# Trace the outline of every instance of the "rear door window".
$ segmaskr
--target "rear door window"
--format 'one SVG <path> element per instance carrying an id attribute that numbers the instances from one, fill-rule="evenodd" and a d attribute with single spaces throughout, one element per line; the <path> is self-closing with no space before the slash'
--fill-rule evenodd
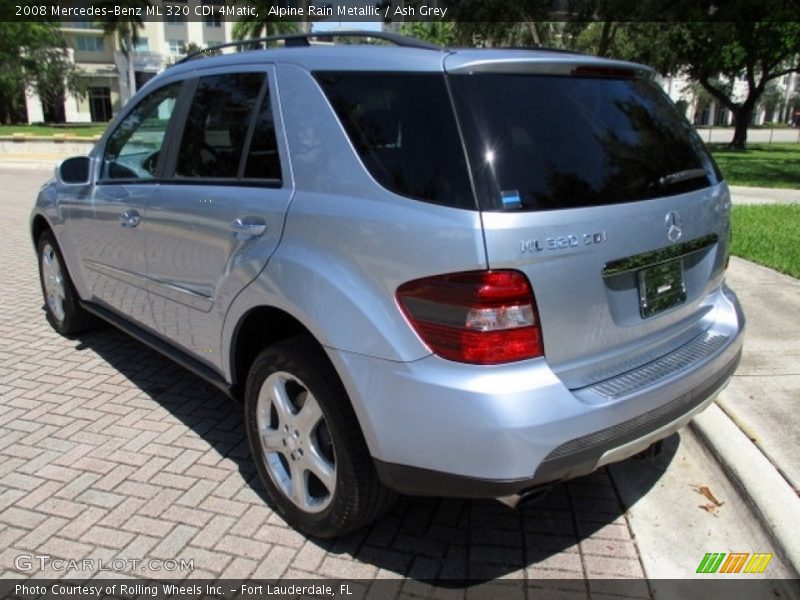
<path id="1" fill-rule="evenodd" d="M 718 182 L 721 176 L 701 140 L 660 89 L 649 80 L 513 74 L 474 74 L 450 76 L 456 108 L 462 121 L 465 140 L 481 208 L 485 210 L 546 210 L 622 203 L 675 194 L 703 188 Z"/>
<path id="2" fill-rule="evenodd" d="M 178 151 L 175 172 L 175 178 L 208 179 L 215 180 L 262 179 L 280 183 L 281 173 L 268 82 L 265 73 L 228 73 L 200 78 L 193 96 Z"/>
<path id="3" fill-rule="evenodd" d="M 363 163 L 374 179 L 384 187 L 397 194 L 424 201 L 458 207 L 475 209 L 466 162 L 444 76 L 433 73 L 316 72 L 315 76 L 322 87 Z"/>

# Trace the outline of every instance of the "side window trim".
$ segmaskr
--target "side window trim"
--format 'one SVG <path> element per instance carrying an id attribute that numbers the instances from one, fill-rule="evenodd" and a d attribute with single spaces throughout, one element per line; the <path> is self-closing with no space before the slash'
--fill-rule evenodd
<path id="1" fill-rule="evenodd" d="M 283 117 L 283 109 L 280 97 L 280 88 L 277 70 L 274 64 L 270 64 L 266 69 L 266 84 L 265 93 L 269 99 L 272 115 L 276 146 L 281 176 L 279 188 L 289 188 L 293 189 L 295 184 L 292 170 L 289 144 L 286 134 L 286 129 Z M 254 124 L 256 121 L 259 115 L 254 115 Z M 267 180 L 273 183 L 277 180 Z M 258 181 L 254 179 L 250 181 Z"/>
<path id="2" fill-rule="evenodd" d="M 147 96 L 126 111 L 103 145 L 95 185 L 125 185 L 162 183 L 192 185 L 224 185 L 242 187 L 263 187 L 277 189 L 293 186 L 284 126 L 279 98 L 277 75 L 273 65 L 268 65 L 263 69 L 252 69 L 246 68 L 236 72 L 257 72 L 264 73 L 265 77 L 255 102 L 254 109 L 248 120 L 248 128 L 238 166 L 236 179 L 212 178 L 175 178 L 175 172 L 180 146 L 193 98 L 201 77 L 235 72 L 229 69 L 219 72 L 215 69 L 208 73 L 196 74 L 181 80 L 171 81 L 152 90 L 151 95 L 168 86 L 180 83 L 181 87 L 176 97 L 176 105 L 165 133 L 165 140 L 156 167 L 154 177 L 145 179 L 123 178 L 114 179 L 102 176 L 109 141 L 131 113 L 145 101 Z M 249 155 L 259 116 L 259 108 L 263 103 L 265 98 L 269 98 L 276 140 L 276 146 L 281 174 L 281 179 L 244 177 Z"/>
<path id="3" fill-rule="evenodd" d="M 204 185 L 250 187 L 260 187 L 274 189 L 293 187 L 291 170 L 288 164 L 290 157 L 280 105 L 276 70 L 273 63 L 256 67 L 233 69 L 229 67 L 204 70 L 190 78 L 184 80 L 184 86 L 179 94 L 174 117 L 174 126 L 170 123 L 167 151 L 157 180 L 149 180 L 172 185 Z M 212 178 L 208 177 L 184 178 L 175 176 L 180 147 L 194 95 L 201 78 L 229 73 L 252 73 L 264 73 L 264 80 L 248 122 L 248 130 L 237 173 L 237 178 Z M 269 99 L 273 120 L 281 177 L 280 179 L 244 177 L 248 157 L 259 115 L 259 109 L 265 98 Z"/>
<path id="4" fill-rule="evenodd" d="M 255 100 L 243 146 L 237 171 L 237 180 L 245 180 L 244 176 L 247 163 L 249 159 L 250 150 L 255 128 L 260 115 L 260 110 L 269 86 L 269 77 L 266 72 L 261 87 Z"/>
<path id="5" fill-rule="evenodd" d="M 172 181 L 175 177 L 175 170 L 179 148 L 191 106 L 191 102 L 199 82 L 199 76 L 185 79 L 177 99 L 177 105 L 171 122 L 166 134 L 167 138 L 167 145 L 157 168 L 157 174 L 159 181 Z"/>

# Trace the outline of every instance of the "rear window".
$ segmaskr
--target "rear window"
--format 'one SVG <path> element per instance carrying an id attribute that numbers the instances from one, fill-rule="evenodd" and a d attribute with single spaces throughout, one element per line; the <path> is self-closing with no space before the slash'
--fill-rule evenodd
<path id="1" fill-rule="evenodd" d="M 660 89 L 652 81 L 637 79 L 611 79 L 520 74 L 476 74 L 450 76 L 455 104 L 461 121 L 480 205 L 483 210 L 546 210 L 622 203 L 675 194 L 703 188 L 722 180 L 719 172 L 701 140 Z"/>
<path id="2" fill-rule="evenodd" d="M 316 76 L 362 161 L 374 179 L 384 187 L 398 194 L 424 201 L 458 207 L 475 209 L 475 201 L 470 185 L 466 161 L 443 74 L 413 73 L 328 72 L 316 72 Z"/>

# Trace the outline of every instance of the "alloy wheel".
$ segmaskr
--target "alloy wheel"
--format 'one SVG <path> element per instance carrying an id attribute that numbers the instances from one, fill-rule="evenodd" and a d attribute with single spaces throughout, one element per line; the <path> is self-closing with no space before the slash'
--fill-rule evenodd
<path id="1" fill-rule="evenodd" d="M 42 250 L 41 260 L 42 276 L 47 304 L 54 318 L 60 322 L 63 322 L 66 316 L 64 305 L 66 297 L 66 291 L 64 277 L 61 265 L 56 252 L 52 245 L 46 243 Z"/>
<path id="2" fill-rule="evenodd" d="M 274 372 L 266 378 L 259 392 L 256 413 L 259 440 L 270 478 L 287 498 L 296 506 L 305 512 L 316 513 L 323 511 L 331 504 L 336 488 L 336 463 L 331 436 L 323 413 L 315 397 L 301 380 L 288 372 Z"/>

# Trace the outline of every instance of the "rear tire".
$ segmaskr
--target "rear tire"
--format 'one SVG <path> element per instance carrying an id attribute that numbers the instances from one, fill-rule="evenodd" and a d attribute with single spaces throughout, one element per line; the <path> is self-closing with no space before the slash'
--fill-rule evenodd
<path id="1" fill-rule="evenodd" d="M 39 267 L 40 281 L 45 303 L 45 308 L 47 319 L 53 328 L 62 335 L 71 336 L 93 328 L 96 324 L 95 318 L 80 305 L 79 298 L 71 280 L 59 247 L 51 231 L 45 230 L 39 237 L 37 244 L 37 251 Z"/>
<path id="2" fill-rule="evenodd" d="M 396 495 L 381 484 L 346 392 L 323 350 L 311 336 L 301 336 L 279 342 L 261 352 L 256 358 L 249 372 L 245 393 L 245 420 L 252 453 L 261 479 L 278 512 L 292 526 L 315 537 L 328 538 L 339 536 L 373 521 L 391 506 Z"/>

